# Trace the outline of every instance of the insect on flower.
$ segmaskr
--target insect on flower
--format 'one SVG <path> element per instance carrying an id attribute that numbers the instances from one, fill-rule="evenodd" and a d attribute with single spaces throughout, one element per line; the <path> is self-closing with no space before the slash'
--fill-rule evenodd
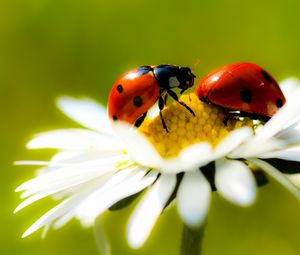
<path id="1" fill-rule="evenodd" d="M 111 124 L 111 120 L 107 115 L 107 109 L 92 100 L 63 97 L 58 100 L 58 106 L 66 114 L 86 128 L 53 130 L 35 136 L 26 146 L 31 149 L 55 148 L 59 151 L 48 161 L 31 160 L 15 162 L 20 165 L 37 165 L 42 167 L 37 176 L 20 185 L 17 190 L 25 200 L 16 207 L 15 213 L 45 197 L 52 197 L 59 200 L 56 206 L 50 209 L 29 227 L 22 236 L 25 237 L 42 228 L 46 230 L 61 227 L 73 218 L 77 218 L 84 226 L 93 226 L 97 218 L 106 211 L 115 208 L 126 201 L 127 206 L 135 197 L 141 196 L 127 224 L 126 233 L 129 245 L 136 249 L 141 247 L 147 240 L 155 224 L 164 211 L 175 206 L 184 224 L 190 228 L 195 229 L 203 226 L 209 211 L 212 191 L 216 192 L 225 199 L 232 203 L 243 207 L 252 205 L 256 201 L 257 185 L 261 185 L 258 175 L 276 180 L 300 201 L 300 193 L 295 184 L 300 185 L 296 178 L 300 170 L 300 115 L 300 86 L 298 80 L 290 79 L 280 84 L 287 101 L 268 122 L 257 125 L 251 118 L 231 118 L 225 126 L 223 121 L 227 113 L 227 109 L 202 102 L 195 93 L 182 95 L 180 99 L 181 105 L 176 102 L 167 105 L 162 111 L 165 123 L 170 132 L 161 124 L 161 115 L 143 122 L 138 129 L 132 127 L 138 115 L 134 110 L 131 116 L 122 110 L 135 109 L 132 105 L 132 101 L 128 100 L 129 106 L 124 104 L 124 108 L 114 108 L 119 118 L 125 120 Z M 115 85 L 113 93 L 125 93 L 126 87 Z M 179 87 L 184 91 L 192 84 L 194 75 L 191 79 L 189 85 Z M 183 108 L 186 103 L 195 115 Z M 135 99 L 136 93 L 127 98 Z M 112 109 L 109 109 L 110 116 L 113 116 Z M 136 69 L 132 75 L 138 75 Z M 166 94 L 170 94 L 166 88 Z"/>
<path id="2" fill-rule="evenodd" d="M 168 129 L 163 117 L 162 111 L 166 104 L 168 94 L 171 97 L 176 101 L 187 109 L 190 113 L 194 115 L 192 109 L 183 102 L 179 100 L 177 94 L 172 90 L 175 88 L 181 89 L 181 94 L 189 88 L 193 86 L 195 76 L 189 67 L 181 67 L 173 65 L 159 65 L 157 66 L 143 66 L 129 71 L 121 76 L 114 84 L 110 92 L 108 100 L 108 109 L 109 117 L 115 121 L 117 120 L 124 121 L 139 127 L 145 119 L 148 110 L 158 101 L 161 121 L 164 128 L 168 133 Z"/>

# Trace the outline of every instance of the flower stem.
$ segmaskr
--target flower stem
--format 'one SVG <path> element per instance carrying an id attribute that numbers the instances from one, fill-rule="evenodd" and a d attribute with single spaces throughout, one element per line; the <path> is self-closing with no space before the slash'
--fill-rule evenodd
<path id="1" fill-rule="evenodd" d="M 183 228 L 181 243 L 180 255 L 200 255 L 202 250 L 202 243 L 204 235 L 205 225 L 200 228 L 195 230 L 194 229 L 190 229 L 188 226 L 184 225 Z"/>

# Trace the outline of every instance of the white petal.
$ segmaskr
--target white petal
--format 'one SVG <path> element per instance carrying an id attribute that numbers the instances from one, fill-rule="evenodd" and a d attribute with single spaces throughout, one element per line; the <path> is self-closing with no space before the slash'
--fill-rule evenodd
<path id="1" fill-rule="evenodd" d="M 50 228 L 51 224 L 50 223 L 46 225 L 45 225 L 41 235 L 41 237 L 43 240 L 46 236 Z"/>
<path id="2" fill-rule="evenodd" d="M 111 151 L 122 150 L 123 148 L 122 144 L 114 137 L 110 136 L 101 135 L 95 132 L 82 129 L 68 129 L 64 130 L 56 130 L 43 133 L 39 134 L 28 143 L 27 146 L 29 149 L 52 148 L 59 149 L 82 150 L 98 150 Z"/>
<path id="3" fill-rule="evenodd" d="M 287 178 L 298 188 L 300 188 L 300 173 L 296 174 L 286 175 Z"/>
<path id="4" fill-rule="evenodd" d="M 59 218 L 58 219 L 58 220 L 53 223 L 53 227 L 56 229 L 63 227 L 63 226 L 71 220 L 74 216 L 73 212 L 72 214 L 72 209 L 71 212 L 65 214 Z"/>
<path id="5" fill-rule="evenodd" d="M 194 171 L 185 173 L 185 174 L 177 192 L 177 206 L 179 214 L 185 223 L 187 225 L 192 228 L 198 227 L 202 225 L 207 215 L 209 207 L 211 194 L 211 189 L 210 185 L 203 175 L 199 170 Z"/>
<path id="6" fill-rule="evenodd" d="M 202 143 L 194 144 L 182 150 L 178 156 L 176 157 L 166 159 L 162 159 L 157 169 L 162 173 L 171 174 L 176 174 L 182 172 L 194 171 L 194 169 L 207 164 L 209 161 L 214 160 L 212 147 L 207 143 Z"/>
<path id="7" fill-rule="evenodd" d="M 31 234 L 40 228 L 49 224 L 51 224 L 52 221 L 66 213 L 74 206 L 77 204 L 80 198 L 81 197 L 77 196 L 75 197 L 70 198 L 67 200 L 65 200 L 56 206 L 46 213 L 41 217 L 25 231 L 21 238 L 24 238 Z"/>
<path id="8" fill-rule="evenodd" d="M 227 155 L 229 153 L 237 147 L 248 139 L 252 137 L 253 133 L 253 131 L 248 127 L 242 127 L 244 128 L 240 128 L 229 133 L 218 145 L 215 151 L 215 153 L 214 157 L 217 158 Z"/>
<path id="9" fill-rule="evenodd" d="M 57 100 L 57 104 L 61 111 L 62 111 L 69 117 L 85 127 L 95 130 L 107 133 L 112 133 L 112 131 L 107 112 L 106 108 L 99 104 L 95 101 L 90 99 L 77 99 L 69 97 L 61 97 Z"/>
<path id="10" fill-rule="evenodd" d="M 277 158 L 285 160 L 288 160 L 300 162 L 300 147 L 298 146 L 296 147 L 294 147 L 283 150 L 273 152 L 264 154 L 259 157 L 261 158 Z"/>
<path id="11" fill-rule="evenodd" d="M 86 178 L 72 179 L 67 180 L 69 181 L 61 182 L 56 182 L 50 185 L 46 185 L 38 190 L 36 189 L 30 189 L 26 191 L 28 192 L 22 194 L 22 197 L 29 196 L 28 198 L 18 205 L 14 211 L 14 214 L 31 204 L 43 198 L 57 193 L 68 189 L 76 187 L 79 189 L 84 185 L 92 185 L 92 183 L 97 181 L 99 185 L 112 175 L 112 172 L 111 174 L 107 174 L 95 180 L 95 178 L 90 178 L 87 180 Z"/>
<path id="12" fill-rule="evenodd" d="M 208 143 L 199 143 L 190 146 L 182 150 L 179 155 L 179 159 L 182 163 L 184 170 L 191 170 L 206 164 L 212 159 L 212 148 L 210 144 Z"/>
<path id="13" fill-rule="evenodd" d="M 124 157 L 124 153 L 120 151 L 113 151 L 91 150 L 84 150 L 82 151 L 60 151 L 54 155 L 51 159 L 51 163 L 54 165 L 57 163 L 62 163 L 71 165 L 72 164 L 78 164 L 80 163 L 85 164 L 93 162 L 106 162 L 110 160 L 115 160 L 119 157 Z M 128 156 L 127 159 L 128 161 Z"/>
<path id="14" fill-rule="evenodd" d="M 129 125 L 118 121 L 115 125 L 115 130 L 117 135 L 123 140 L 129 155 L 131 156 L 133 160 L 140 164 L 144 166 L 153 167 L 159 167 L 162 163 L 162 159 L 161 157 L 151 143 L 147 139 L 147 138 Z"/>
<path id="15" fill-rule="evenodd" d="M 147 139 L 144 135 L 138 132 L 126 123 L 122 123 L 118 122 L 115 127 L 116 132 L 124 142 L 129 154 L 134 161 L 142 165 L 155 168 L 159 170 L 164 173 L 171 173 L 175 174 L 184 171 L 189 171 L 195 168 L 195 164 L 200 166 L 208 162 L 211 158 L 211 147 L 206 143 L 201 143 L 194 146 L 189 147 L 182 151 L 180 155 L 177 157 L 165 159 L 162 158 L 154 147 Z"/>
<path id="16" fill-rule="evenodd" d="M 174 157 L 172 158 L 162 159 L 158 166 L 154 169 L 156 169 L 160 172 L 166 174 L 176 174 L 186 170 L 186 165 L 181 161 L 179 157 Z"/>
<path id="17" fill-rule="evenodd" d="M 59 181 L 51 183 L 42 187 L 34 187 L 25 191 L 21 196 L 22 198 L 29 197 L 18 205 L 14 212 L 14 214 L 31 204 L 43 198 L 51 195 L 54 196 L 56 195 L 58 199 L 64 198 L 73 194 L 80 193 L 82 190 L 89 189 L 95 186 L 100 187 L 114 174 L 112 173 L 108 173 L 101 176 L 87 179 L 88 178 L 71 179 L 68 181 Z"/>
<path id="18" fill-rule="evenodd" d="M 16 161 L 15 160 L 14 165 L 18 166 L 21 165 L 31 165 L 35 166 L 33 165 L 40 166 L 47 166 L 51 164 L 51 162 L 50 161 L 46 161 L 32 160 L 18 160 L 20 161 Z"/>
<path id="19" fill-rule="evenodd" d="M 127 236 L 129 244 L 132 248 L 138 248 L 142 246 L 148 237 L 156 221 L 164 208 L 166 203 L 170 197 L 175 187 L 176 183 L 176 175 L 161 175 L 160 177 L 153 186 L 142 199 L 134 211 L 129 221 L 127 228 Z"/>
<path id="20" fill-rule="evenodd" d="M 300 87 L 300 83 L 298 79 L 294 77 L 290 77 L 280 82 L 280 87 L 285 96 L 288 101 L 290 97 L 294 95 L 292 94 Z"/>
<path id="21" fill-rule="evenodd" d="M 295 121 L 299 120 L 300 114 L 300 99 L 299 101 L 300 95 L 300 88 L 298 88 L 298 89 L 294 91 L 293 95 L 279 111 L 261 128 L 255 137 L 255 139 L 266 140 L 271 137 L 274 136 L 284 128 L 289 128 L 287 127 L 295 123 Z"/>
<path id="22" fill-rule="evenodd" d="M 300 126 L 299 122 L 296 122 L 296 123 L 292 125 L 287 128 L 280 131 L 276 136 L 279 139 L 283 141 L 286 146 L 291 145 L 298 143 L 300 143 Z"/>
<path id="23" fill-rule="evenodd" d="M 48 172 L 53 170 L 57 170 L 61 168 L 59 167 L 66 166 L 70 166 L 75 164 L 68 164 L 71 163 L 77 163 L 78 159 L 78 158 L 83 160 L 80 161 L 85 161 L 91 158 L 91 157 L 98 158 L 102 156 L 103 155 L 107 155 L 106 153 L 97 151 L 84 151 L 86 152 L 79 151 L 61 150 L 52 156 L 51 160 L 47 161 L 31 160 L 23 160 L 15 161 L 14 164 L 17 165 L 29 165 L 48 166 L 36 170 L 36 173 L 39 177 L 39 175 L 43 175 Z M 120 152 L 116 152 L 107 154 L 110 156 L 120 155 Z"/>
<path id="24" fill-rule="evenodd" d="M 156 169 L 160 172 L 166 174 L 177 174 L 181 172 L 185 172 L 192 171 L 196 168 L 194 167 L 199 167 L 205 165 L 212 159 L 212 155 L 211 151 L 207 145 L 201 146 L 200 144 L 199 148 L 198 146 L 191 146 L 194 148 L 187 148 L 187 151 L 183 150 L 180 154 L 179 156 L 171 158 L 163 159 L 161 161 L 159 165 L 154 169 Z M 198 158 L 193 158 L 189 157 L 192 155 L 198 155 Z M 206 153 L 202 155 L 199 154 L 202 152 Z"/>
<path id="25" fill-rule="evenodd" d="M 74 158 L 75 157 L 80 156 L 85 153 L 80 151 L 61 150 L 52 156 L 51 161 L 56 162 L 63 162 Z M 93 156 L 93 153 L 89 151 L 89 155 L 91 153 Z M 97 153 L 98 156 L 102 154 L 98 153 Z"/>
<path id="26" fill-rule="evenodd" d="M 96 244 L 98 249 L 98 253 L 104 255 L 110 255 L 112 254 L 111 250 L 111 246 L 110 241 L 103 223 L 101 222 L 96 221 L 94 227 L 94 236 Z"/>
<path id="27" fill-rule="evenodd" d="M 290 181 L 287 177 L 278 170 L 269 164 L 262 160 L 251 158 L 253 159 L 246 159 L 250 162 L 259 167 L 264 171 L 270 176 L 272 177 L 283 186 L 289 190 L 296 198 L 300 200 L 300 192 Z"/>
<path id="28" fill-rule="evenodd" d="M 254 201 L 256 197 L 256 185 L 254 177 L 249 168 L 243 163 L 239 161 L 233 160 L 229 160 L 221 159 L 216 162 L 216 170 L 215 183 L 218 191 L 220 195 L 232 202 L 238 205 L 243 206 L 247 206 L 251 205 Z"/>
<path id="29" fill-rule="evenodd" d="M 253 138 L 255 139 L 250 140 L 244 144 L 243 144 L 237 148 L 233 152 L 229 154 L 229 157 L 234 158 L 241 158 L 256 157 L 260 157 L 260 156 L 273 151 L 281 149 L 284 146 L 281 141 L 274 138 L 270 138 L 266 140 L 260 140 Z"/>
<path id="30" fill-rule="evenodd" d="M 122 171 L 116 174 L 102 187 L 97 190 L 89 195 L 80 205 L 76 210 L 76 216 L 81 219 L 85 218 L 85 224 L 90 225 L 92 220 L 102 213 L 107 209 L 119 201 L 123 199 L 139 192 L 144 189 L 155 181 L 157 177 L 157 173 L 151 173 L 144 177 L 145 171 L 140 170 L 135 173 L 127 173 L 131 175 L 123 175 Z"/>
<path id="31" fill-rule="evenodd" d="M 37 191 L 44 190 L 48 188 L 60 185 L 66 185 L 74 183 L 80 183 L 108 174 L 112 173 L 118 170 L 115 166 L 116 163 L 112 162 L 101 165 L 90 167 L 84 165 L 75 167 L 63 167 L 56 171 L 50 171 L 44 174 L 38 176 L 24 183 L 17 188 L 16 191 L 31 190 L 33 193 Z"/>
<path id="32" fill-rule="evenodd" d="M 89 152 L 78 154 L 78 155 L 63 162 L 56 160 L 47 161 L 29 160 L 23 160 L 14 162 L 15 165 L 30 165 L 47 166 L 53 169 L 50 170 L 56 170 L 61 167 L 74 167 L 76 168 L 81 167 L 88 168 L 101 166 L 106 165 L 112 165 L 114 169 L 115 167 L 113 166 L 120 165 L 124 166 L 126 163 L 130 164 L 134 164 L 129 159 L 127 155 L 117 152 L 112 154 L 108 154 L 104 153 L 106 157 L 101 154 L 103 153 L 96 152 L 98 153 Z"/>
<path id="33" fill-rule="evenodd" d="M 26 237 L 40 228 L 41 228 L 50 224 L 51 225 L 56 219 L 60 219 L 60 218 L 65 216 L 63 215 L 70 214 L 76 208 L 85 197 L 99 187 L 99 182 L 95 181 L 97 182 L 89 183 L 84 186 L 82 186 L 80 190 L 77 190 L 76 194 L 71 196 L 63 201 L 59 204 L 47 212 L 35 222 L 34 223 L 30 228 L 26 230 L 22 237 Z"/>

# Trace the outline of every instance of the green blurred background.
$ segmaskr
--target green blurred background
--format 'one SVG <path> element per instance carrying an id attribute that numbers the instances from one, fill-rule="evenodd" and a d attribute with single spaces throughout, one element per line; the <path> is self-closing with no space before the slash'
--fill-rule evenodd
<path id="1" fill-rule="evenodd" d="M 0 142 L 1 177 L 0 194 L 0 254 L 98 254 L 92 229 L 83 229 L 75 219 L 59 231 L 51 230 L 43 241 L 38 232 L 25 239 L 21 239 L 21 235 L 39 216 L 54 204 L 50 199 L 46 199 L 15 215 L 11 213 L 20 200 L 13 190 L 22 182 L 34 176 L 34 167 L 14 167 L 11 162 L 22 159 L 47 159 L 54 151 L 26 151 L 25 144 L 34 133 L 50 129 L 66 127 L 76 127 L 76 124 L 64 117 L 54 106 L 55 97 L 62 94 L 77 96 L 86 95 L 105 103 L 111 85 L 115 79 L 128 69 L 141 65 L 167 63 L 191 66 L 199 78 L 213 68 L 235 61 L 251 61 L 262 65 L 279 80 L 292 75 L 300 75 L 300 46 L 299 20 L 300 2 L 296 0 L 274 1 L 251 0 L 209 1 L 192 0 L 178 1 L 129 1 L 113 0 L 109 1 L 93 0 L 80 1 L 54 0 L 1 0 L 0 6 Z M 272 183 L 259 190 L 257 203 L 249 209 L 235 207 L 214 194 L 204 245 L 204 254 L 220 255 L 251 254 L 278 254 L 293 255 L 300 254 L 300 205 L 289 193 L 276 184 Z M 159 221 L 151 238 L 144 248 L 138 251 L 131 251 L 124 240 L 126 221 L 133 206 L 125 210 L 105 215 L 105 222 L 113 247 L 113 254 L 177 254 L 182 226 L 174 208 L 170 208 Z"/>

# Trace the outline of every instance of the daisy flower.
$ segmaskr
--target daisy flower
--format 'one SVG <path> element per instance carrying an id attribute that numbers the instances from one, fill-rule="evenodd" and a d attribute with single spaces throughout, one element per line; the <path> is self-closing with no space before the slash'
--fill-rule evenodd
<path id="1" fill-rule="evenodd" d="M 16 212 L 48 195 L 60 201 L 57 205 L 39 218 L 22 236 L 26 237 L 41 228 L 61 227 L 74 217 L 81 221 L 84 226 L 91 226 L 99 215 L 111 208 L 121 208 L 139 195 L 142 195 L 129 220 L 127 227 L 127 239 L 131 247 L 138 248 L 144 244 L 159 216 L 170 203 L 174 203 L 185 225 L 195 230 L 204 223 L 209 209 L 212 191 L 216 192 L 227 200 L 239 206 L 250 206 L 256 199 L 257 183 L 261 184 L 270 177 L 278 181 L 300 200 L 300 193 L 294 184 L 299 178 L 294 178 L 292 174 L 299 172 L 300 150 L 300 88 L 296 79 L 288 79 L 282 83 L 282 89 L 288 101 L 265 126 L 248 118 L 230 119 L 226 125 L 222 122 L 226 116 L 226 110 L 201 102 L 193 93 L 181 96 L 181 100 L 191 107 L 196 116 L 192 116 L 186 109 L 174 102 L 166 107 L 162 113 L 169 130 L 167 134 L 158 117 L 145 120 L 139 129 L 132 128 L 123 123 L 117 123 L 112 127 L 104 107 L 89 99 L 76 99 L 65 97 L 58 99 L 58 107 L 68 116 L 76 121 L 84 127 L 80 129 L 62 129 L 39 134 L 26 145 L 30 149 L 54 148 L 59 150 L 50 161 L 20 161 L 16 164 L 41 165 L 36 177 L 20 185 L 15 191 L 23 191 L 21 197 L 25 199 L 15 210 Z"/>

